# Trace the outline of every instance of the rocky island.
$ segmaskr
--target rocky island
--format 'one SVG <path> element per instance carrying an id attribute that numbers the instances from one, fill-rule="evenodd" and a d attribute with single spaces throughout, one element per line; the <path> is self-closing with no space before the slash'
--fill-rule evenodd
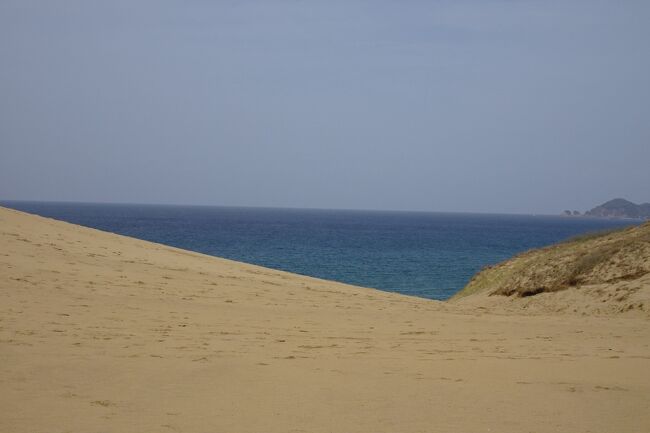
<path id="1" fill-rule="evenodd" d="M 650 203 L 636 204 L 625 199 L 619 198 L 609 201 L 586 212 L 585 215 L 589 216 L 611 218 L 627 218 L 650 219 Z"/>

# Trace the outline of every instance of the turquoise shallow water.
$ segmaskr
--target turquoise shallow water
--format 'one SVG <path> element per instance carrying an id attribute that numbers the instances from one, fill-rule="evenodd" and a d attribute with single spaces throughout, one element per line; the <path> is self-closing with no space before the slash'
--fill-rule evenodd
<path id="1" fill-rule="evenodd" d="M 217 207 L 25 202 L 0 202 L 5 206 L 86 226 L 208 254 L 316 277 L 434 299 L 446 299 L 462 288 L 474 273 L 486 265 L 496 263 L 528 249 L 547 245 L 580 233 L 633 224 L 629 221 L 541 216 L 327 210 Z"/>

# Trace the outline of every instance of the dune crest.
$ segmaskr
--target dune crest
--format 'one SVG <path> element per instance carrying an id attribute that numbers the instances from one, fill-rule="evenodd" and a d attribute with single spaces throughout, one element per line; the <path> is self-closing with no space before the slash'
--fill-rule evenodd
<path id="1" fill-rule="evenodd" d="M 650 222 L 641 225 L 619 230 L 583 235 L 555 245 L 523 253 L 509 260 L 479 272 L 452 301 L 459 304 L 472 305 L 481 305 L 491 308 L 525 309 L 550 313 L 554 312 L 611 315 L 615 314 L 640 315 L 650 318 Z"/>

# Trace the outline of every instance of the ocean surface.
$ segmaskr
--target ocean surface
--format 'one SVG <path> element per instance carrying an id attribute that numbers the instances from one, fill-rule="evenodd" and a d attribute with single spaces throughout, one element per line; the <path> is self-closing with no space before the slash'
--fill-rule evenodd
<path id="1" fill-rule="evenodd" d="M 5 202 L 1 205 L 94 228 L 221 257 L 311 276 L 432 299 L 446 299 L 464 287 L 473 274 L 486 265 L 497 263 L 525 250 L 551 244 L 581 233 L 634 224 L 630 221 L 570 217 L 478 214 L 290 209 L 189 206 L 21 202 Z"/>

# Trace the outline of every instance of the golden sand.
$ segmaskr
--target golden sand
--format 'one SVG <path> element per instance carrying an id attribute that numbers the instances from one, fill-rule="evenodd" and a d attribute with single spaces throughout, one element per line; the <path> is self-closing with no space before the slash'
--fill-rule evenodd
<path id="1" fill-rule="evenodd" d="M 650 432 L 650 321 L 643 317 L 604 317 L 546 314 L 527 316 L 525 311 L 486 310 L 485 306 L 442 303 L 319 280 L 207 256 L 0 208 L 0 432 L 135 432 L 313 433 L 506 432 Z"/>

